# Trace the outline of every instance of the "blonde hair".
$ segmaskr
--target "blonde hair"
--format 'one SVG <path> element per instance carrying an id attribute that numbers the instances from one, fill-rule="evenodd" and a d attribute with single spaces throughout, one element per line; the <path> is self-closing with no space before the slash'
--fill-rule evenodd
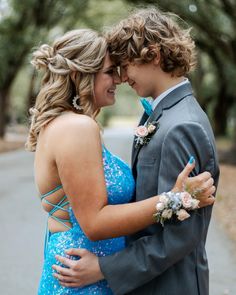
<path id="1" fill-rule="evenodd" d="M 107 43 L 104 37 L 100 36 L 97 32 L 89 29 L 72 30 L 55 41 L 52 47 L 46 44 L 39 47 L 33 54 L 33 58 L 31 62 L 38 70 L 45 69 L 45 74 L 42 80 L 42 87 L 36 99 L 35 106 L 30 109 L 31 119 L 31 123 L 28 138 L 26 144 L 26 149 L 30 151 L 35 151 L 37 143 L 37 139 L 41 129 L 47 125 L 51 121 L 65 111 L 71 111 L 84 114 L 94 118 L 98 112 L 95 110 L 94 91 L 94 78 L 96 73 L 102 68 L 107 49 Z M 72 104 L 73 96 L 80 95 L 79 103 L 83 110 L 76 110 Z"/>
<path id="2" fill-rule="evenodd" d="M 195 46 L 194 42 L 191 38 L 190 33 L 190 29 L 185 30 L 181 28 L 174 19 L 175 18 L 181 19 L 174 14 L 164 13 L 155 8 L 145 8 L 136 11 L 127 18 L 121 21 L 110 30 L 106 32 L 106 37 L 108 41 L 108 47 L 112 58 L 118 62 L 127 61 L 138 63 L 147 63 L 153 60 L 159 51 L 161 56 L 160 66 L 164 72 L 172 73 L 172 75 L 181 76 L 186 74 L 196 64 L 194 50 Z"/>

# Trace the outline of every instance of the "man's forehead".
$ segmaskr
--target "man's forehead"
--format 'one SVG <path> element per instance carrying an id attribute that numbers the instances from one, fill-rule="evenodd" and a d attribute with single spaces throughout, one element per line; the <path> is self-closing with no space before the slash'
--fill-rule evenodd
<path id="1" fill-rule="evenodd" d="M 127 60 L 123 61 L 121 61 L 120 64 L 121 67 L 123 67 L 127 66 L 130 62 Z"/>

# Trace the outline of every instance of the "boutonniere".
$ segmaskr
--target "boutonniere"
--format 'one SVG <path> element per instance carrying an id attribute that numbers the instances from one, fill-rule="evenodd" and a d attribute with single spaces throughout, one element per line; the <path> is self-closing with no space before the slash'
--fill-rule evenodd
<path id="1" fill-rule="evenodd" d="M 151 138 L 160 126 L 159 122 L 155 121 L 147 123 L 147 126 L 142 125 L 138 126 L 135 130 L 135 137 L 136 135 L 135 142 L 135 148 L 137 148 L 140 146 L 148 144 Z"/>

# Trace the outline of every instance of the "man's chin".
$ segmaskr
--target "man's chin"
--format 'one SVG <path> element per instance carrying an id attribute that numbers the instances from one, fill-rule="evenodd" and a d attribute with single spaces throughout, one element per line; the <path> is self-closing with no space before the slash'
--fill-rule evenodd
<path id="1" fill-rule="evenodd" d="M 136 91 L 136 92 L 139 97 L 144 97 L 142 98 L 150 97 L 144 93 L 140 91 Z"/>
<path id="2" fill-rule="evenodd" d="M 133 88 L 134 92 L 135 91 L 138 96 L 143 97 L 144 97 L 142 92 L 137 89 Z"/>
<path id="3" fill-rule="evenodd" d="M 149 97 L 147 96 L 141 91 L 135 87 L 132 87 L 132 90 L 140 97 Z"/>

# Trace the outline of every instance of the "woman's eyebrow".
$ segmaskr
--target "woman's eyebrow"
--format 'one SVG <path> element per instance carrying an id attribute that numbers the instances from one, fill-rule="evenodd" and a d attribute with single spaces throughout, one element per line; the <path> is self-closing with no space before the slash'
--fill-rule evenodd
<path id="1" fill-rule="evenodd" d="M 111 65 L 105 68 L 104 71 L 105 71 L 116 68 L 116 65 L 114 64 L 112 65 Z"/>

